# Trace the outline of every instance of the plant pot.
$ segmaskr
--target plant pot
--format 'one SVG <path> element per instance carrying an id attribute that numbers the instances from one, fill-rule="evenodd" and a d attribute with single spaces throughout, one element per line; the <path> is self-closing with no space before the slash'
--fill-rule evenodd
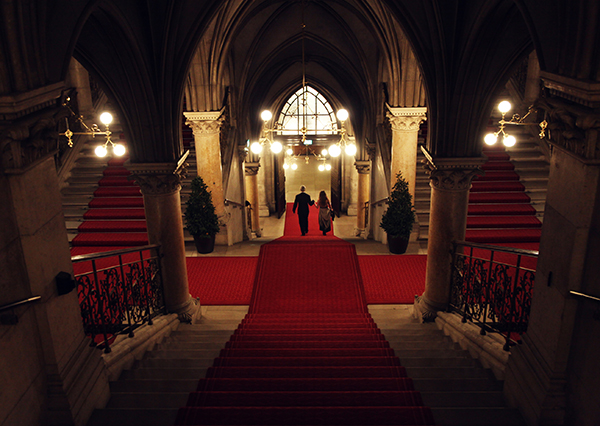
<path id="1" fill-rule="evenodd" d="M 198 253 L 205 254 L 213 252 L 215 243 L 215 236 L 210 237 L 198 236 L 195 235 L 193 236 L 196 248 Z"/>
<path id="2" fill-rule="evenodd" d="M 409 240 L 405 238 L 398 236 L 392 236 L 388 235 L 388 247 L 389 251 L 393 254 L 402 254 L 406 252 L 408 246 Z"/>

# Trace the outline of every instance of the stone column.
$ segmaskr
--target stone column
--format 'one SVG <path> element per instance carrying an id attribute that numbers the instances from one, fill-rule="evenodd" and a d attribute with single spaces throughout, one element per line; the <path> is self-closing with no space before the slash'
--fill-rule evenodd
<path id="1" fill-rule="evenodd" d="M 540 246 L 528 328 L 522 339 L 522 344 L 513 347 L 506 371 L 504 393 L 511 405 L 518 407 L 529 424 L 544 425 L 581 424 L 598 424 L 598 404 L 597 391 L 600 374 L 598 363 L 600 348 L 599 306 L 597 301 L 573 295 L 571 291 L 596 297 L 600 296 L 600 171 L 600 122 L 598 112 L 600 105 L 600 83 L 577 80 L 542 72 L 541 76 L 549 94 L 538 103 L 549 123 L 548 142 L 552 145 L 549 179 Z"/>
<path id="2" fill-rule="evenodd" d="M 211 193 L 213 202 L 221 227 L 220 232 L 216 235 L 215 244 L 222 245 L 228 245 L 228 235 L 227 224 L 228 218 L 224 203 L 225 199 L 223 180 L 220 135 L 221 126 L 223 122 L 222 111 L 192 112 L 183 112 L 187 119 L 186 123 L 193 131 L 195 143 L 196 158 L 198 175 L 201 176 Z"/>
<path id="3" fill-rule="evenodd" d="M 362 235 L 366 238 L 368 236 L 367 223 L 367 211 L 364 204 L 369 200 L 370 176 L 370 161 L 366 160 L 355 160 L 355 166 L 358 173 L 357 196 L 357 217 L 356 228 L 357 226 L 356 234 L 357 236 Z M 370 207 L 366 208 L 370 210 Z"/>
<path id="4" fill-rule="evenodd" d="M 185 166 L 177 163 L 129 163 L 125 165 L 130 170 L 136 183 L 140 186 L 143 195 L 148 235 L 150 244 L 160 244 L 162 257 L 161 264 L 166 306 L 169 312 L 178 313 L 182 320 L 188 321 L 193 319 L 199 312 L 199 306 L 195 300 L 190 297 L 188 284 L 181 203 L 180 199 L 181 181 L 185 174 Z"/>
<path id="5" fill-rule="evenodd" d="M 401 171 L 404 178 L 408 183 L 409 190 L 414 200 L 415 194 L 417 159 L 418 132 L 421 124 L 426 118 L 426 107 L 419 107 L 405 108 L 388 106 L 388 111 L 387 116 L 390 122 L 392 130 L 392 143 L 391 166 L 391 188 L 395 184 L 397 173 Z"/>
<path id="6" fill-rule="evenodd" d="M 483 174 L 480 167 L 485 160 L 476 158 L 449 158 L 445 159 L 436 159 L 434 165 L 431 161 L 425 166 L 430 177 L 431 197 L 425 292 L 415 302 L 415 316 L 425 321 L 434 321 L 437 311 L 447 309 L 450 297 L 451 269 L 451 253 L 453 241 L 461 241 L 465 238 L 469 193 L 472 179 L 479 174 Z"/>
<path id="7" fill-rule="evenodd" d="M 256 162 L 246 162 L 244 165 L 245 169 L 246 195 L 247 200 L 250 202 L 252 210 L 251 211 L 251 217 L 252 227 L 251 231 L 255 233 L 257 237 L 261 237 L 260 219 L 258 184 L 258 174 L 260 163 Z"/>
<path id="8" fill-rule="evenodd" d="M 63 271 L 72 276 L 73 270 L 54 157 L 57 145 L 56 134 L 57 126 L 69 113 L 60 100 L 64 87 L 62 83 L 12 95 L 0 96 L 0 113 L 5 119 L 0 126 L 0 296 L 0 305 L 6 305 L 36 296 L 42 296 L 36 303 L 24 305 L 2 314 L 14 315 L 12 323 L 0 325 L 2 336 L 0 355 L 2 362 L 2 400 L 0 407 L 3 424 L 31 424 L 62 425 L 85 424 L 94 409 L 104 407 L 110 396 L 107 377 L 100 350 L 90 347 L 90 340 L 84 333 L 77 291 L 72 290 L 65 294 L 58 295 L 56 276 Z"/>

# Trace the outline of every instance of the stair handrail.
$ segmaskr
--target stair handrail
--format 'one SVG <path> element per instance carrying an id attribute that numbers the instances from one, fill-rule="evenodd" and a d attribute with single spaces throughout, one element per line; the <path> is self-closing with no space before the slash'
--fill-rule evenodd
<path id="1" fill-rule="evenodd" d="M 427 162 L 432 170 L 436 170 L 438 168 L 437 167 L 434 162 L 434 159 L 432 155 L 425 146 L 421 144 L 420 146 L 419 144 L 422 153 L 423 153 L 425 157 Z"/>
<path id="2" fill-rule="evenodd" d="M 569 293 L 574 296 L 597 302 L 600 302 L 600 298 L 598 297 L 583 293 L 570 290 Z"/>
<path id="3" fill-rule="evenodd" d="M 225 206 L 230 206 L 237 207 L 241 209 L 245 208 L 243 204 L 232 200 L 226 199 L 224 201 Z"/>
<path id="4" fill-rule="evenodd" d="M 128 337 L 134 337 L 134 330 L 145 324 L 152 325 L 155 317 L 166 313 L 161 265 L 162 255 L 158 244 L 143 246 L 75 256 L 71 258 L 75 270 L 79 269 L 74 265 L 83 262 L 91 262 L 90 266 L 75 274 L 75 282 L 78 294 L 83 324 L 85 333 L 90 336 L 90 346 L 102 347 L 105 353 L 111 353 L 110 345 L 117 335 L 128 333 Z M 116 257 L 114 264 L 99 267 L 96 261 Z M 101 336 L 101 341 L 96 343 L 96 336 Z M 136 252 L 140 257 L 134 260 Z M 125 260 L 124 255 L 131 255 Z"/>
<path id="5" fill-rule="evenodd" d="M 484 335 L 490 331 L 500 333 L 505 339 L 504 350 L 509 351 L 511 345 L 515 344 L 514 334 L 520 335 L 527 330 L 533 287 L 535 280 L 535 266 L 525 265 L 524 259 L 531 259 L 531 263 L 537 262 L 539 251 L 513 248 L 461 241 L 454 241 L 452 255 L 451 292 L 449 310 L 461 313 L 463 322 L 471 321 L 480 327 L 480 334 Z M 512 255 L 510 260 L 498 260 L 497 253 Z M 490 254 L 485 257 L 481 250 L 487 250 Z"/>
<path id="6" fill-rule="evenodd" d="M 0 312 L 2 312 L 13 309 L 16 307 L 27 304 L 35 302 L 41 300 L 41 296 L 37 295 L 39 296 L 35 296 L 28 298 L 24 299 L 14 302 L 1 306 L 0 307 Z"/>

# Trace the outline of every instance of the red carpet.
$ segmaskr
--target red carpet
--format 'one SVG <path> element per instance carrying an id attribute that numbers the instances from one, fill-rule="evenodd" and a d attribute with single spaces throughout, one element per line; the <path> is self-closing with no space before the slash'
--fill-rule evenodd
<path id="1" fill-rule="evenodd" d="M 536 216 L 536 211 L 532 205 L 530 197 L 526 194 L 524 185 L 519 181 L 520 177 L 514 170 L 514 166 L 510 161 L 510 156 L 503 147 L 485 148 L 483 153 L 489 158 L 482 168 L 486 172 L 484 176 L 477 177 L 473 182 L 470 192 L 467 223 L 467 229 L 465 238 L 467 241 L 497 245 L 497 244 L 516 245 L 524 243 L 538 243 L 541 235 L 541 223 Z"/>
<path id="2" fill-rule="evenodd" d="M 314 236 L 315 228 L 314 219 L 309 224 L 309 235 L 302 237 L 293 227 L 294 216 L 288 211 L 284 237 L 261 247 L 249 312 L 198 386 L 197 391 L 190 394 L 187 405 L 179 410 L 175 424 L 181 425 L 433 425 L 434 421 L 430 409 L 424 406 L 419 393 L 415 391 L 404 369 L 368 313 L 359 265 L 354 245 L 331 236 Z"/>

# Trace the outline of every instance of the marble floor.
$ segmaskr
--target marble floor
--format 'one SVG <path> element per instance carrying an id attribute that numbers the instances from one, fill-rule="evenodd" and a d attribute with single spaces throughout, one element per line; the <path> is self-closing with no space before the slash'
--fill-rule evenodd
<path id="1" fill-rule="evenodd" d="M 233 246 L 219 245 L 215 246 L 215 250 L 210 254 L 198 254 L 192 240 L 186 244 L 186 256 L 258 256 L 261 245 L 283 236 L 285 220 L 285 212 L 282 217 L 278 219 L 274 216 L 260 218 L 262 233 L 260 238 L 255 238 L 232 245 Z M 343 215 L 334 220 L 334 235 L 339 238 L 343 239 L 354 244 L 358 255 L 385 255 L 390 254 L 387 245 L 377 241 L 354 236 L 354 231 L 356 227 L 356 216 L 349 216 Z M 427 241 L 417 241 L 413 234 L 407 250 L 407 254 L 427 254 Z"/>

